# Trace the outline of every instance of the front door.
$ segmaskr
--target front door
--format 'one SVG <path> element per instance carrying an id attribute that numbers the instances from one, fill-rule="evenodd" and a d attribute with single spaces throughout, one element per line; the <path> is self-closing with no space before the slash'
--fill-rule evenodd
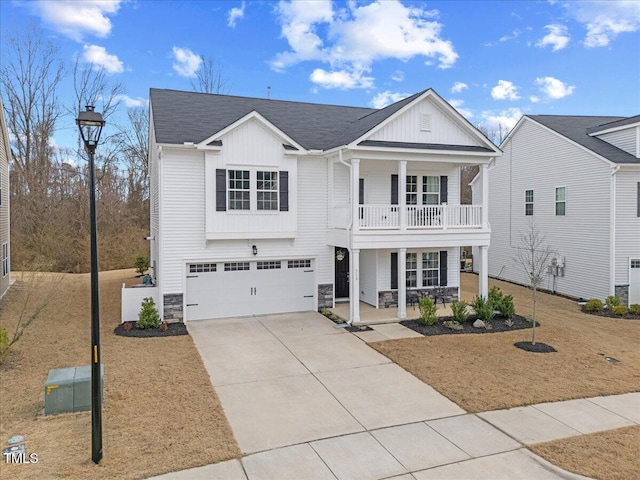
<path id="1" fill-rule="evenodd" d="M 336 247 L 335 250 L 335 298 L 349 298 L 349 253 L 346 248 Z"/>

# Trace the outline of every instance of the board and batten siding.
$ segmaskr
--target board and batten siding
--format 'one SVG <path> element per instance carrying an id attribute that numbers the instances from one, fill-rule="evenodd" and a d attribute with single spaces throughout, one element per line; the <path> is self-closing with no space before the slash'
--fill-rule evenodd
<path id="1" fill-rule="evenodd" d="M 366 140 L 427 143 L 454 145 L 483 146 L 478 138 L 475 138 L 464 130 L 461 125 L 452 120 L 450 114 L 444 112 L 430 98 L 426 98 L 369 136 Z M 425 119 L 424 115 L 428 116 L 429 129 L 421 128 Z"/>
<path id="2" fill-rule="evenodd" d="M 548 274 L 540 287 L 573 296 L 587 298 L 604 298 L 610 294 L 610 181 L 612 170 L 609 164 L 527 118 L 503 147 L 504 153 L 490 170 L 489 217 L 492 232 L 489 253 L 489 275 L 523 284 L 528 283 L 515 258 L 520 239 L 532 218 L 540 233 L 546 236 L 546 242 L 556 254 L 565 257 L 565 277 L 557 277 L 554 285 L 552 276 Z M 555 187 L 566 187 L 566 216 L 555 216 Z M 525 216 L 524 197 L 527 189 L 534 189 L 534 216 Z"/>
<path id="3" fill-rule="evenodd" d="M 616 173 L 616 226 L 615 237 L 616 241 L 615 252 L 615 285 L 625 285 L 629 283 L 629 258 L 640 259 L 640 216 L 638 216 L 638 201 L 640 177 L 639 169 L 629 170 L 622 168 Z"/>
<path id="4" fill-rule="evenodd" d="M 597 137 L 636 157 L 638 154 L 638 130 L 640 127 L 632 127 L 599 135 Z"/>

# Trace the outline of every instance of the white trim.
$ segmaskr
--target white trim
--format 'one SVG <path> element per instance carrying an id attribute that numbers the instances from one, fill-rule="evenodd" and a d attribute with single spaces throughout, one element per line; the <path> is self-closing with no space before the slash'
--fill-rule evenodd
<path id="1" fill-rule="evenodd" d="M 567 215 L 567 186 L 565 185 L 561 185 L 559 186 L 555 186 L 554 189 L 554 217 L 566 217 Z M 557 212 L 557 206 L 558 202 L 557 197 L 557 189 L 559 189 L 560 188 L 564 188 L 564 199 L 563 203 L 565 204 L 564 213 L 563 215 L 558 215 Z"/>
<path id="2" fill-rule="evenodd" d="M 424 149 L 410 148 L 377 146 L 361 146 L 354 143 L 347 146 L 349 149 L 356 152 L 363 151 L 409 153 L 439 155 L 447 155 L 458 156 L 463 155 L 467 156 L 492 157 L 496 157 L 496 152 L 477 152 L 462 150 L 448 150 Z"/>
<path id="3" fill-rule="evenodd" d="M 599 130 L 588 134 L 590 136 L 597 136 L 615 132 L 617 131 L 640 127 L 640 121 L 631 123 L 625 125 L 607 128 L 603 130 Z"/>

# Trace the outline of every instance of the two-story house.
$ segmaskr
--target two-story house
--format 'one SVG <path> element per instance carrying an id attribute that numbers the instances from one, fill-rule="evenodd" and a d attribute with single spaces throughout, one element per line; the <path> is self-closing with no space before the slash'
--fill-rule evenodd
<path id="1" fill-rule="evenodd" d="M 0 299 L 5 294 L 10 285 L 10 216 L 9 193 L 9 167 L 11 156 L 12 155 L 8 131 L 4 114 L 4 106 L 0 97 L 0 241 L 2 257 L 2 273 L 0 277 Z"/>
<path id="2" fill-rule="evenodd" d="M 609 295 L 617 295 L 627 304 L 640 303 L 640 116 L 626 117 L 527 115 L 520 119 L 501 146 L 504 153 L 490 169 L 489 217 L 492 231 L 489 266 L 489 275 L 519 283 L 527 283 L 514 258 L 516 250 L 520 245 L 520 236 L 533 220 L 539 233 L 546 236 L 546 244 L 557 254 L 551 259 L 542 288 L 575 297 L 604 299 Z M 482 189 L 474 183 L 474 199 Z"/>
<path id="3" fill-rule="evenodd" d="M 380 110 L 372 109 L 155 89 L 150 90 L 151 251 L 153 278 L 159 289 L 163 318 L 188 320 L 320 309 L 334 306 L 337 299 L 350 301 L 350 321 L 360 322 L 360 301 L 381 308 L 397 305 L 399 318 L 406 318 L 407 292 L 441 287 L 458 296 L 460 246 L 471 245 L 481 248 L 480 264 L 486 265 L 490 236 L 486 201 L 479 205 L 459 205 L 459 167 L 479 164 L 484 191 L 488 193 L 487 165 L 502 152 L 430 88 Z M 479 293 L 487 294 L 487 268 L 480 274 Z"/>

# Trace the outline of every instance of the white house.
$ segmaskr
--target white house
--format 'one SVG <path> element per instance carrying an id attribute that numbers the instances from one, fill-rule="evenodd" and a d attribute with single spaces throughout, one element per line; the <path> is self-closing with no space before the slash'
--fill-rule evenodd
<path id="1" fill-rule="evenodd" d="M 10 216 L 9 193 L 9 166 L 12 154 L 2 101 L 0 97 L 0 240 L 2 259 L 2 273 L 0 277 L 0 299 L 5 294 L 10 285 Z"/>
<path id="2" fill-rule="evenodd" d="M 574 297 L 603 299 L 614 294 L 622 298 L 625 304 L 640 303 L 640 116 L 627 118 L 618 117 L 528 115 L 521 118 L 500 147 L 504 153 L 490 169 L 489 218 L 492 232 L 489 266 L 489 275 L 519 283 L 527 283 L 513 258 L 528 221 L 533 220 L 541 234 L 546 235 L 546 242 L 556 254 L 549 267 L 544 288 Z M 480 195 L 479 179 L 474 180 L 474 198 Z"/>
<path id="3" fill-rule="evenodd" d="M 379 308 L 398 305 L 398 318 L 406 318 L 407 291 L 442 287 L 455 297 L 459 291 L 459 254 L 461 245 L 480 246 L 485 266 L 490 237 L 486 202 L 480 205 L 459 205 L 459 168 L 464 165 L 481 165 L 481 182 L 488 193 L 487 165 L 502 152 L 430 88 L 381 110 L 156 89 L 150 90 L 151 253 L 153 274 L 161 299 L 163 318 L 187 320 L 308 310 L 334 306 L 337 299 L 350 300 L 350 321 L 360 322 L 360 300 Z M 479 293 L 487 293 L 487 272 L 484 268 L 479 281 Z"/>

